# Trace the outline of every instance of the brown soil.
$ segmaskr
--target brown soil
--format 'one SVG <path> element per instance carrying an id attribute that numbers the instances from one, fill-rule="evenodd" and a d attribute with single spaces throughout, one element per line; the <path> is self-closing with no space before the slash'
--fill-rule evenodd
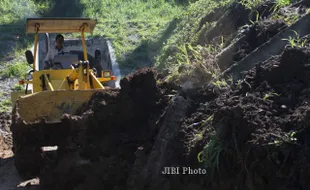
<path id="1" fill-rule="evenodd" d="M 308 171 L 309 169 L 307 149 L 309 149 L 308 136 L 308 115 L 309 69 L 308 62 L 310 57 L 310 53 L 308 49 L 295 49 L 287 48 L 281 56 L 272 59 L 262 64 L 248 73 L 245 81 L 240 88 L 231 89 L 217 98 L 214 103 L 209 103 L 206 109 L 215 114 L 212 123 L 216 135 L 213 140 L 225 145 L 221 157 L 220 182 L 225 179 L 226 187 L 221 187 L 222 183 L 216 184 L 215 189 L 232 189 L 237 186 L 240 189 L 308 189 L 309 185 L 306 181 L 309 177 Z M 207 135 L 206 141 L 210 140 Z M 293 138 L 297 138 L 296 142 Z"/>
<path id="2" fill-rule="evenodd" d="M 89 102 L 81 111 L 80 116 L 65 115 L 60 128 L 67 128 L 66 136 L 58 136 L 60 149 L 57 153 L 51 153 L 43 155 L 43 164 L 40 175 L 40 189 L 177 189 L 293 189 L 309 189 L 308 177 L 309 161 L 307 152 L 309 148 L 308 137 L 308 103 L 310 88 L 308 83 L 310 71 L 307 63 L 310 59 L 310 52 L 307 48 L 301 49 L 288 48 L 279 56 L 271 59 L 261 64 L 246 74 L 246 80 L 239 86 L 235 86 L 219 89 L 212 85 L 191 91 L 176 93 L 172 90 L 179 88 L 171 84 L 156 85 L 156 72 L 151 69 L 142 69 L 121 81 L 121 90 L 112 90 L 96 93 Z M 202 175 L 164 175 L 160 173 L 167 166 L 173 166 L 197 168 L 206 168 L 207 174 Z M 210 157 L 209 162 L 198 163 L 197 156 L 207 143 L 215 145 L 209 149 L 211 154 L 219 154 L 219 175 L 215 166 L 217 160 Z M 213 114 L 213 119 L 208 119 Z"/>
<path id="3" fill-rule="evenodd" d="M 250 53 L 255 49 L 266 42 L 282 30 L 288 26 L 283 22 L 285 21 L 269 19 L 271 20 L 264 20 L 249 26 L 241 31 L 246 37 L 244 41 L 238 46 L 236 51 L 234 54 L 233 59 L 234 63 L 239 61 Z"/>
<path id="4" fill-rule="evenodd" d="M 135 153 L 141 146 L 146 151 L 150 151 L 155 135 L 158 131 L 156 121 L 163 112 L 169 100 L 169 96 L 165 96 L 170 93 L 173 87 L 166 84 L 167 88 L 160 90 L 156 84 L 156 73 L 151 69 L 141 69 L 134 74 L 121 80 L 121 90 L 112 90 L 96 93 L 89 102 L 81 111 L 85 114 L 81 117 L 73 116 L 65 116 L 61 125 L 69 129 L 70 135 L 59 145 L 60 149 L 57 154 L 56 159 L 52 161 L 48 160 L 51 155 L 47 155 L 43 158 L 44 162 L 44 166 L 41 172 L 40 181 L 42 189 L 72 189 L 76 187 L 83 189 L 102 189 L 103 187 L 109 189 L 124 189 L 133 164 L 135 161 Z"/>
<path id="5" fill-rule="evenodd" d="M 55 153 L 43 154 L 40 175 L 40 189 L 183 189 L 299 189 L 308 189 L 309 167 L 308 148 L 308 103 L 310 88 L 308 83 L 310 71 L 307 63 L 310 59 L 310 52 L 307 48 L 301 49 L 287 48 L 280 56 L 272 58 L 247 73 L 246 80 L 239 86 L 219 89 L 212 85 L 191 91 L 175 93 L 176 86 L 165 83 L 160 85 L 156 85 L 156 72 L 151 69 L 142 69 L 121 81 L 121 90 L 112 90 L 96 93 L 89 102 L 81 110 L 80 116 L 65 115 L 58 129 L 52 123 L 49 133 L 54 129 L 56 137 L 54 141 L 61 148 Z M 194 169 L 199 167 L 207 169 L 207 174 L 201 175 L 163 175 L 160 171 L 169 166 L 190 167 Z M 215 145 L 209 151 L 213 154 L 219 154 L 219 175 L 214 167 L 217 160 L 210 158 L 209 162 L 198 163 L 197 155 L 207 143 Z M 212 114 L 214 119 L 208 120 Z M 33 137 L 30 142 L 35 142 Z"/>
<path id="6" fill-rule="evenodd" d="M 10 129 L 11 121 L 11 117 L 9 113 L 8 113 L 2 112 L 4 113 L 0 113 L 0 158 L 6 158 L 10 153 L 12 146 L 12 138 Z"/>
<path id="7" fill-rule="evenodd" d="M 11 118 L 10 113 L 7 113 L 3 112 L 5 113 L 0 113 L 0 181 L 1 181 L 0 185 L 0 189 L 7 190 L 20 190 L 24 189 L 31 190 L 38 190 L 39 188 L 39 179 L 36 178 L 25 181 L 21 179 L 17 172 L 15 168 L 14 161 L 13 153 L 11 149 L 13 145 L 12 144 L 12 135 L 10 129 L 11 122 Z"/>

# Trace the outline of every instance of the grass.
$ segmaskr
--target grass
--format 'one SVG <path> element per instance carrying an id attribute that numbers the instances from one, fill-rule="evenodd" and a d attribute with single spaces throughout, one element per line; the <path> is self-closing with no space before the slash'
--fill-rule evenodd
<path id="1" fill-rule="evenodd" d="M 0 39 L 5 38 L 10 41 L 14 39 L 9 39 L 11 34 L 15 35 L 21 31 L 24 31 L 24 22 L 26 17 L 35 16 L 43 16 L 74 17 L 81 16 L 94 18 L 98 20 L 97 26 L 93 34 L 87 35 L 87 37 L 94 36 L 104 36 L 112 41 L 120 67 L 128 67 L 135 68 L 154 54 L 157 48 L 144 48 L 144 45 L 153 40 L 157 34 L 163 32 L 174 17 L 180 14 L 184 6 L 189 1 L 172 0 L 168 1 L 162 0 L 150 0 L 146 1 L 140 0 L 93 0 L 89 1 L 83 0 L 71 1 L 51 0 L 13 0 L 13 2 L 6 0 L 0 2 L 0 11 L 5 14 L 0 20 L 0 24 L 11 25 L 4 27 L 0 27 L 1 33 L 7 33 L 9 36 L 4 36 L 0 35 Z M 33 42 L 33 37 L 31 37 L 29 42 Z M 72 36 L 79 37 L 79 34 Z M 24 50 L 27 46 L 22 47 Z M 58 10 L 65 10 L 61 12 Z M 71 37 L 72 35 L 66 35 Z"/>
<path id="2" fill-rule="evenodd" d="M 196 49 L 200 47 L 200 49 L 204 48 L 204 50 L 209 49 L 209 53 L 214 53 L 220 50 L 216 45 L 207 44 L 202 47 L 199 46 L 199 33 L 201 32 L 206 33 L 206 30 L 210 30 L 214 27 L 216 23 L 214 22 L 208 23 L 207 21 L 202 27 L 200 24 L 201 19 L 207 15 L 213 12 L 218 8 L 224 7 L 230 4 L 233 1 L 227 0 L 222 0 L 218 1 L 212 0 L 199 0 L 194 3 L 190 4 L 177 18 L 179 22 L 171 37 L 166 41 L 164 45 L 160 50 L 158 55 L 154 59 L 156 67 L 160 69 L 169 69 L 172 67 L 180 65 L 180 60 L 177 59 L 183 56 L 185 52 L 191 49 Z M 218 45 L 222 44 L 223 40 L 222 38 L 218 43 Z M 188 60 L 183 61 L 181 61 L 188 64 Z M 187 46 L 187 50 L 185 51 L 184 46 Z"/>
<path id="3" fill-rule="evenodd" d="M 0 101 L 0 112 L 6 112 L 10 111 L 11 107 L 11 101 L 9 99 L 5 99 L 5 100 Z"/>
<path id="4" fill-rule="evenodd" d="M 1 42 L 0 47 L 0 66 L 4 67 L 5 69 L 0 70 L 0 78 L 19 77 L 23 77 L 26 73 L 29 68 L 25 60 L 24 55 L 25 50 L 30 47 L 33 42 L 34 37 L 30 34 L 29 36 L 25 34 L 25 19 L 28 17 L 37 17 L 41 13 L 48 9 L 48 5 L 47 1 L 41 3 L 30 0 L 2 0 L 0 3 L 0 11 L 2 15 L 0 19 L 0 38 Z"/>
<path id="5" fill-rule="evenodd" d="M 199 153 L 197 157 L 199 162 L 203 163 L 206 167 L 207 168 L 211 168 L 211 175 L 213 178 L 217 169 L 218 175 L 220 172 L 220 157 L 223 152 L 226 152 L 226 149 L 222 142 L 215 136 L 211 136 L 209 141 L 205 146 L 201 152 Z"/>
<path id="6" fill-rule="evenodd" d="M 15 47 L 14 49 L 5 56 L 10 59 L 12 60 L 8 61 L 4 61 L 0 62 L 0 65 L 4 67 L 6 69 L 0 70 L 0 78 L 8 78 L 17 77 L 22 78 L 24 79 L 29 69 L 30 70 L 31 69 L 28 64 L 27 65 L 26 59 L 24 56 L 24 51 L 26 48 Z"/>
<path id="7" fill-rule="evenodd" d="M 5 70 L 0 71 L 0 78 L 10 78 L 14 77 L 25 78 L 25 74 L 26 76 L 28 69 L 29 71 L 29 66 L 24 62 L 16 62 L 18 63 L 13 63 L 8 65 Z"/>
<path id="8" fill-rule="evenodd" d="M 295 37 L 289 36 L 289 38 L 285 39 L 281 39 L 288 42 L 288 46 L 292 47 L 293 48 L 301 48 L 305 47 L 307 42 L 308 42 L 308 39 L 304 39 L 300 37 L 300 36 L 297 32 L 293 30 L 292 32 L 295 34 Z"/>
<path id="9" fill-rule="evenodd" d="M 127 59 L 132 53 L 139 54 L 142 59 L 149 56 L 151 53 L 148 48 L 144 48 L 139 52 L 134 52 L 134 50 L 142 46 L 147 42 L 152 41 L 153 36 L 164 31 L 167 26 L 175 16 L 180 14 L 183 7 L 183 5 L 179 5 L 172 1 L 156 0 L 143 1 L 139 0 L 118 0 L 110 1 L 106 0 L 98 1 L 93 0 L 91 1 L 81 0 L 81 3 L 85 6 L 84 15 L 90 17 L 98 19 L 98 25 L 94 32 L 93 36 L 105 36 L 111 40 L 115 49 L 116 55 L 121 67 L 136 67 L 137 65 L 135 62 Z"/>
<path id="10" fill-rule="evenodd" d="M 263 100 L 266 100 L 270 98 L 270 97 L 279 96 L 281 95 L 276 93 L 271 92 L 269 93 L 264 95 Z"/>
<path id="11" fill-rule="evenodd" d="M 240 0 L 239 2 L 245 7 L 250 10 L 254 10 L 256 9 L 266 1 L 267 0 Z M 274 5 L 273 10 L 274 12 L 280 9 L 281 8 L 286 6 L 290 4 L 291 2 L 291 0 L 276 0 L 275 7 Z"/>
<path id="12" fill-rule="evenodd" d="M 240 0 L 239 2 L 245 7 L 250 10 L 256 9 L 256 8 L 264 2 L 264 0 Z"/>

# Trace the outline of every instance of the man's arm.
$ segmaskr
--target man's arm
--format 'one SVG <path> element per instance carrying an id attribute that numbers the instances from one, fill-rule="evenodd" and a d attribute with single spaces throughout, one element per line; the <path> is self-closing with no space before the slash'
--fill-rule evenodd
<path id="1" fill-rule="evenodd" d="M 50 63 L 52 59 L 52 50 L 49 50 L 44 60 L 44 69 L 49 69 L 51 67 L 51 63 Z"/>
<path id="2" fill-rule="evenodd" d="M 49 51 L 48 52 L 44 60 L 44 62 L 47 62 L 51 60 L 51 50 Z"/>

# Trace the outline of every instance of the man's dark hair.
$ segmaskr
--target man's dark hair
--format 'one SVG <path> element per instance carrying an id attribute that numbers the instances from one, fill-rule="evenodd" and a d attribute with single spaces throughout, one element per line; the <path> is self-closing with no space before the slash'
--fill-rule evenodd
<path id="1" fill-rule="evenodd" d="M 60 34 L 58 34 L 55 39 L 57 41 L 60 37 L 61 39 L 62 43 L 64 40 L 64 36 Z"/>

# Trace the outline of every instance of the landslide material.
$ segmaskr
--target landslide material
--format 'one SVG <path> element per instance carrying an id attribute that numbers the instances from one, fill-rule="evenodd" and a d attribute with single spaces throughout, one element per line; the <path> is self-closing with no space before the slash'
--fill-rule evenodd
<path id="1" fill-rule="evenodd" d="M 38 122 L 42 120 L 46 120 L 48 122 L 60 122 L 62 115 L 66 113 L 74 115 L 82 105 L 88 101 L 94 93 L 99 90 L 62 90 L 60 91 L 45 91 L 24 96 L 18 99 L 16 104 L 17 108 L 16 110 L 21 119 L 26 123 L 34 123 Z"/>
<path id="2" fill-rule="evenodd" d="M 160 92 L 155 79 L 155 73 L 150 69 L 142 69 L 130 76 L 123 78 L 120 82 L 121 90 L 109 91 L 111 90 L 96 93 L 88 103 L 84 109 L 84 113 L 81 117 L 73 116 L 67 117 L 65 123 L 70 126 L 80 127 L 79 131 L 71 135 L 68 139 L 68 145 L 65 152 L 54 167 L 49 167 L 40 177 L 40 185 L 42 189 L 85 189 L 126 189 L 127 179 L 133 163 L 135 159 L 135 152 L 139 146 L 143 146 L 145 150 L 151 148 L 149 145 L 158 129 L 155 123 L 169 100 L 168 96 L 164 99 L 161 94 L 171 93 L 171 91 Z"/>
<path id="3" fill-rule="evenodd" d="M 309 48 L 301 49 L 287 49 L 279 56 L 273 58 L 253 69 L 246 75 L 246 82 L 235 88 L 226 89 L 217 97 L 201 100 L 192 98 L 199 107 L 190 115 L 183 110 L 188 108 L 188 99 L 177 97 L 179 107 L 169 106 L 166 110 L 166 114 L 158 114 L 160 109 L 150 103 L 155 100 L 149 99 L 154 92 L 154 81 L 147 81 L 145 74 L 141 74 L 139 80 L 134 76 L 135 82 L 125 79 L 122 83 L 128 87 L 122 86 L 123 91 L 112 96 L 106 93 L 99 93 L 95 95 L 89 105 L 88 116 L 83 119 L 74 117 L 68 118 L 68 124 L 74 125 L 85 121 L 87 125 L 87 131 L 72 135 L 71 141 L 77 148 L 73 151 L 67 151 L 55 167 L 45 173 L 40 178 L 41 187 L 45 190 L 59 189 L 109 189 L 113 190 L 126 189 L 144 190 L 169 189 L 189 190 L 194 189 L 251 189 L 255 190 L 294 189 L 310 189 L 309 181 L 310 161 L 309 123 L 310 113 L 309 101 L 310 93 L 309 77 L 310 70 L 309 66 L 310 54 Z M 207 175 L 163 175 L 159 172 L 163 166 L 188 166 L 194 168 L 201 168 L 197 163 L 197 155 L 204 147 L 209 147 L 206 151 L 210 153 L 212 157 L 206 161 L 207 167 Z M 296 132 L 297 142 L 285 138 L 291 131 Z M 219 162 L 219 172 L 215 169 L 213 173 L 216 179 L 211 178 L 213 163 L 215 167 Z M 141 107 L 147 99 L 150 105 Z M 204 96 L 209 96 L 207 88 Z M 157 117 L 154 122 L 150 116 Z M 185 112 L 190 118 L 184 118 Z"/>
<path id="4" fill-rule="evenodd" d="M 268 190 L 281 189 L 309 189 L 310 157 L 309 153 L 310 145 L 309 137 L 310 133 L 309 123 L 310 71 L 309 62 L 310 58 L 309 43 L 303 48 L 286 48 L 280 56 L 276 56 L 258 65 L 247 73 L 245 77 L 246 81 L 239 86 L 228 88 L 213 100 L 201 105 L 187 121 L 187 126 L 194 126 L 192 130 L 197 130 L 204 119 L 213 115 L 212 120 L 201 129 L 211 130 L 205 133 L 201 150 L 208 144 L 210 148 L 205 148 L 206 154 L 213 155 L 220 154 L 219 160 L 214 159 L 204 160 L 206 164 L 219 162 L 219 171 L 210 189 L 248 189 L 257 190 L 264 189 Z M 208 173 L 213 170 L 210 166 Z M 211 180 L 205 177 L 206 182 Z"/>

